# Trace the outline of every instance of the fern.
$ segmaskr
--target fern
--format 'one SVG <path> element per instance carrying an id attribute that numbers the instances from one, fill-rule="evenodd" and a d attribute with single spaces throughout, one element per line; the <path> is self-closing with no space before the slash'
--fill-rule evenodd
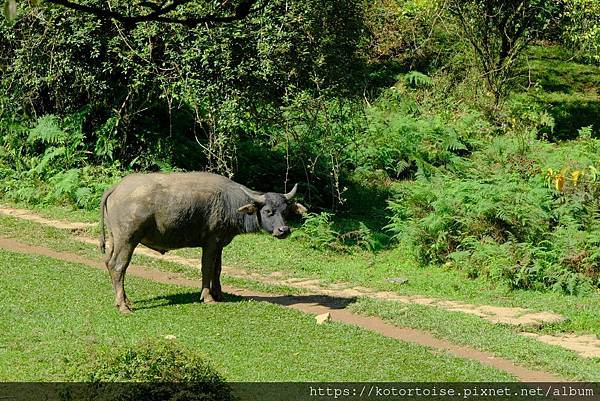
<path id="1" fill-rule="evenodd" d="M 332 213 L 321 212 L 320 214 L 309 213 L 305 217 L 303 225 L 297 234 L 296 238 L 306 241 L 312 248 L 321 250 L 334 247 L 336 243 L 339 233 L 333 229 L 333 222 L 331 221 Z"/>
<path id="2" fill-rule="evenodd" d="M 442 138 L 442 146 L 444 150 L 455 152 L 464 150 L 468 150 L 464 143 L 460 140 L 452 130 L 446 130 L 447 135 Z"/>
<path id="3" fill-rule="evenodd" d="M 421 72 L 415 71 L 411 71 L 405 75 L 404 78 L 406 85 L 412 88 L 416 88 L 431 87 L 433 84 L 433 80 L 429 77 Z"/>
<path id="4" fill-rule="evenodd" d="M 65 196 L 69 196 L 73 195 L 75 191 L 80 185 L 80 169 L 74 168 L 64 172 L 60 172 L 49 179 L 49 182 L 52 186 L 52 191 L 49 195 L 47 201 L 57 200 Z"/>
<path id="5" fill-rule="evenodd" d="M 578 130 L 578 138 L 585 140 L 590 140 L 592 137 L 593 130 L 593 126 L 591 124 L 590 126 L 582 127 Z"/>
<path id="6" fill-rule="evenodd" d="M 43 157 L 35 167 L 34 170 L 39 174 L 45 172 L 51 162 L 55 159 L 59 157 L 64 155 L 66 150 L 64 146 L 59 147 L 51 147 L 47 148 L 45 152 Z"/>
<path id="7" fill-rule="evenodd" d="M 8 198 L 19 202 L 34 203 L 38 203 L 40 195 L 40 191 L 37 187 L 26 185 L 28 186 L 23 186 L 8 194 Z"/>
<path id="8" fill-rule="evenodd" d="M 553 131 L 556 125 L 554 117 L 553 117 L 546 111 L 544 111 L 538 114 L 538 126 L 541 127 L 546 127 Z"/>
<path id="9" fill-rule="evenodd" d="M 398 161 L 396 165 L 396 176 L 400 176 L 406 171 L 410 168 L 411 164 L 412 163 L 410 163 L 404 159 L 402 159 Z"/>
<path id="10" fill-rule="evenodd" d="M 335 230 L 331 221 L 332 213 L 322 212 L 320 214 L 310 213 L 305 216 L 305 220 L 300 230 L 296 231 L 295 238 L 307 242 L 311 248 L 322 250 L 332 250 L 338 252 L 350 252 L 354 246 L 369 251 L 374 250 L 376 244 L 372 232 L 364 223 L 360 222 L 358 229 L 341 233 Z"/>
<path id="11" fill-rule="evenodd" d="M 74 195 L 75 199 L 78 206 L 85 209 L 89 208 L 90 204 L 94 204 L 93 190 L 88 187 L 80 187 L 76 189 Z"/>
<path id="12" fill-rule="evenodd" d="M 69 135 L 61 128 L 57 117 L 53 115 L 45 115 L 38 118 L 34 127 L 29 131 L 28 142 L 32 144 L 39 141 L 45 144 L 62 145 L 66 143 Z"/>

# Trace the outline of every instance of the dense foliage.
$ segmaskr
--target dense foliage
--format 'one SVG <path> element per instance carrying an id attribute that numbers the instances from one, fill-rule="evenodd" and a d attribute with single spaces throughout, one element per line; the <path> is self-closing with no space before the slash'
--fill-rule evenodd
<path id="1" fill-rule="evenodd" d="M 525 143 L 522 138 L 502 137 L 491 141 L 487 146 L 476 152 L 461 170 L 452 174 L 440 174 L 431 179 L 404 183 L 398 187 L 397 198 L 389 203 L 393 214 L 389 226 L 398 238 L 409 243 L 419 259 L 425 264 L 435 262 L 464 268 L 471 277 L 486 276 L 505 283 L 511 288 L 553 289 L 570 293 L 583 291 L 599 284 L 599 249 L 600 224 L 598 213 L 600 209 L 600 189 L 596 181 L 597 170 L 600 166 L 597 156 L 600 149 L 600 141 L 582 137 L 573 146 L 557 149 L 546 146 L 540 141 L 530 137 Z"/>
<path id="2" fill-rule="evenodd" d="M 580 293 L 600 284 L 599 193 L 597 180 L 600 120 L 597 20 L 600 14 L 598 0 L 530 1 L 308 0 L 271 0 L 263 10 L 240 21 L 212 26 L 187 27 L 174 24 L 146 23 L 129 26 L 51 5 L 22 7 L 16 20 L 0 22 L 0 194 L 4 199 L 32 203 L 65 203 L 88 209 L 96 208 L 103 189 L 130 171 L 210 170 L 219 172 L 260 190 L 283 190 L 293 181 L 301 182 L 301 192 L 312 209 L 297 237 L 308 246 L 335 253 L 357 248 L 369 252 L 396 245 L 408 247 L 423 265 L 434 263 L 462 269 L 471 277 L 487 277 L 511 287 Z M 210 12 L 212 2 L 196 1 L 175 10 L 174 16 Z M 126 13 L 139 6 L 115 0 L 110 5 Z M 336 222 L 336 210 L 356 223 L 345 226 Z M 84 4 L 103 5 L 99 0 L 82 0 Z M 386 233 L 394 238 L 390 244 L 383 244 Z"/>
<path id="3" fill-rule="evenodd" d="M 564 19 L 565 27 L 563 35 L 567 43 L 575 48 L 578 56 L 596 63 L 600 63 L 600 2 L 596 0 L 565 0 L 565 8 Z"/>
<path id="4" fill-rule="evenodd" d="M 325 123 L 306 113 L 308 107 L 320 109 L 330 96 L 351 96 L 358 91 L 364 66 L 357 51 L 363 32 L 359 2 L 315 0 L 306 2 L 272 1 L 260 15 L 224 26 L 191 28 L 168 24 L 147 23 L 128 29 L 113 22 L 54 6 L 26 8 L 14 24 L 3 22 L 0 27 L 1 94 L 2 122 L 9 126 L 7 143 L 23 143 L 29 136 L 28 131 L 49 115 L 54 125 L 67 126 L 76 131 L 70 143 L 86 154 L 86 162 L 109 165 L 117 162 L 119 169 L 161 169 L 175 167 L 212 170 L 249 179 L 251 184 L 273 176 L 282 177 L 293 167 L 302 178 L 316 168 L 305 156 L 312 156 L 310 148 L 289 149 L 289 142 L 304 134 L 304 128 Z M 268 167 L 272 176 L 253 178 L 254 172 L 245 171 L 244 159 L 273 149 L 280 156 L 284 149 L 302 152 L 289 154 L 288 163 Z M 326 159 L 319 162 L 325 169 L 332 168 L 333 161 Z M 42 149 L 34 147 L 25 151 L 37 156 Z"/>

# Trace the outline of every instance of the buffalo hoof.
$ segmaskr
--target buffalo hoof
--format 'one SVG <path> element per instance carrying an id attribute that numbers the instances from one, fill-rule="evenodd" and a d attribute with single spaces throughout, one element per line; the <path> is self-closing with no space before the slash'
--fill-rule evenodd
<path id="1" fill-rule="evenodd" d="M 133 308 L 133 302 L 131 301 L 127 298 L 125 298 L 124 305 L 128 308 L 130 309 Z M 119 309 L 121 309 L 120 306 L 119 302 L 115 301 L 114 306 Z"/>
<path id="2" fill-rule="evenodd" d="M 200 300 L 204 303 L 208 304 L 217 302 L 210 293 L 211 292 L 207 289 L 203 289 L 201 294 L 200 296 Z"/>
<path id="3" fill-rule="evenodd" d="M 221 302 L 225 301 L 225 297 L 223 293 L 219 291 L 220 292 L 213 292 L 212 294 L 213 300 L 217 302 Z"/>
<path id="4" fill-rule="evenodd" d="M 130 307 L 126 305 L 122 305 L 118 307 L 119 312 L 122 314 L 127 315 L 132 313 L 132 311 Z"/>

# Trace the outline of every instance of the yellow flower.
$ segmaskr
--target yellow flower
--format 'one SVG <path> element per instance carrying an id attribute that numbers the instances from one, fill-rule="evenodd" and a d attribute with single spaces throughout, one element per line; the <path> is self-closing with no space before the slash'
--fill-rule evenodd
<path id="1" fill-rule="evenodd" d="M 564 186 L 565 180 L 565 178 L 563 174 L 559 174 L 555 177 L 554 181 L 555 187 L 557 191 L 561 191 L 562 192 Z"/>
<path id="2" fill-rule="evenodd" d="M 583 175 L 583 172 L 579 170 L 574 170 L 576 171 L 572 171 L 571 176 L 571 180 L 574 186 L 576 186 L 579 180 Z"/>

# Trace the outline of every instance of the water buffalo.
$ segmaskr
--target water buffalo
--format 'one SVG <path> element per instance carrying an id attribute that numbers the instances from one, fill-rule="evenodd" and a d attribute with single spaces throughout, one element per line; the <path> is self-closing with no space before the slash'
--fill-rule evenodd
<path id="1" fill-rule="evenodd" d="M 284 219 L 291 213 L 303 214 L 307 209 L 301 204 L 290 201 L 297 191 L 297 183 L 288 194 L 256 192 L 225 177 L 209 173 L 194 172 L 190 173 L 166 173 L 134 174 L 126 177 L 121 182 L 104 193 L 100 208 L 101 220 L 100 248 L 105 255 L 105 263 L 111 277 L 115 295 L 115 306 L 123 313 L 129 313 L 131 305 L 124 291 L 124 276 L 135 247 L 140 243 L 161 253 L 184 247 L 202 247 L 201 269 L 202 273 L 202 289 L 200 297 L 204 302 L 223 301 L 220 281 L 222 249 L 238 234 L 259 231 L 263 229 L 277 238 L 286 238 L 291 232 Z M 112 241 L 105 241 L 105 224 Z"/>

